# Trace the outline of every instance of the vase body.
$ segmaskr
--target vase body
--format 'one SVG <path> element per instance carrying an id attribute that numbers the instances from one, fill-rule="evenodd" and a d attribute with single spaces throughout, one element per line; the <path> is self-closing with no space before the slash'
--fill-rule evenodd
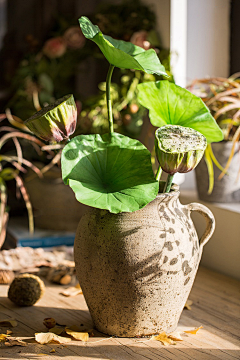
<path id="1" fill-rule="evenodd" d="M 103 333 L 124 337 L 144 336 L 153 334 L 163 331 L 169 332 L 174 330 L 177 326 L 178 321 L 191 289 L 197 270 L 201 256 L 204 243 L 209 239 L 214 229 L 214 219 L 212 213 L 205 207 L 199 204 L 181 205 L 178 199 L 179 191 L 172 191 L 168 194 L 159 194 L 156 199 L 142 209 L 132 213 L 112 214 L 105 210 L 92 208 L 81 218 L 76 234 L 74 251 L 77 275 L 96 328 Z M 206 217 L 207 223 L 207 228 L 200 243 L 189 213 L 194 210 L 198 211 Z"/>
<path id="2" fill-rule="evenodd" d="M 198 193 L 199 199 L 209 202 L 228 203 L 240 203 L 240 178 L 238 175 L 240 167 L 239 154 L 239 147 L 236 143 L 234 154 L 226 175 L 220 180 L 218 178 L 221 173 L 217 166 L 213 164 L 214 168 L 214 185 L 212 193 L 208 195 L 209 180 L 209 176 L 207 166 L 203 158 L 198 165 L 195 170 L 197 186 Z M 232 142 L 228 141 L 223 142 L 211 144 L 213 152 L 216 158 L 221 165 L 225 167 L 228 161 L 229 157 L 231 153 L 232 146 Z"/>

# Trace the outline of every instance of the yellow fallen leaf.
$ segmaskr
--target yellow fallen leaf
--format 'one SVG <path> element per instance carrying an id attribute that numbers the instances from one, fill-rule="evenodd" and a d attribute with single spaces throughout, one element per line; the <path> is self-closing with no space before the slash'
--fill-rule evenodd
<path id="1" fill-rule="evenodd" d="M 5 339 L 10 335 L 7 334 L 0 334 L 0 342 L 3 341 L 7 340 Z"/>
<path id="2" fill-rule="evenodd" d="M 39 353 L 35 355 L 39 356 L 48 356 L 48 354 L 42 353 Z"/>
<path id="3" fill-rule="evenodd" d="M 192 330 L 188 330 L 184 331 L 185 333 L 196 334 L 197 333 L 199 329 L 203 328 L 203 326 L 201 326 Z"/>
<path id="4" fill-rule="evenodd" d="M 15 346 L 26 346 L 29 345 L 25 342 L 17 338 L 13 337 L 7 337 L 5 343 L 5 345 L 10 347 Z"/>
<path id="5" fill-rule="evenodd" d="M 46 344 L 51 342 L 53 341 L 59 343 L 66 343 L 71 341 L 71 339 L 69 338 L 64 337 L 56 335 L 56 334 L 49 332 L 47 333 L 36 333 L 35 335 L 35 339 L 38 343 L 42 344 Z"/>
<path id="6" fill-rule="evenodd" d="M 66 333 L 71 336 L 76 340 L 78 340 L 85 341 L 85 342 L 89 340 L 89 334 L 86 332 L 82 332 L 71 330 L 71 329 L 66 327 L 65 330 Z"/>
<path id="7" fill-rule="evenodd" d="M 191 310 L 191 306 L 193 303 L 193 301 L 188 299 L 184 307 L 186 309 Z"/>
<path id="8" fill-rule="evenodd" d="M 54 348 L 50 350 L 50 353 L 55 353 L 56 351 Z"/>
<path id="9" fill-rule="evenodd" d="M 161 334 L 154 336 L 154 335 L 149 339 L 151 340 L 155 340 L 160 341 L 163 345 L 167 346 L 174 343 L 173 340 L 168 337 L 165 332 L 164 332 L 160 333 Z"/>
<path id="10" fill-rule="evenodd" d="M 16 327 L 18 323 L 17 322 L 14 318 L 10 318 L 8 319 L 0 320 L 0 327 Z"/>
<path id="11" fill-rule="evenodd" d="M 60 292 L 60 294 L 66 296 L 66 297 L 70 297 L 75 296 L 79 294 L 82 294 L 82 290 L 79 284 L 78 284 L 74 287 L 70 287 Z"/>
<path id="12" fill-rule="evenodd" d="M 175 331 L 176 332 L 173 332 L 169 334 L 168 335 L 169 338 L 175 341 L 183 341 L 183 340 L 179 332 Z"/>
<path id="13" fill-rule="evenodd" d="M 65 331 L 65 327 L 61 326 L 56 326 L 52 328 L 48 331 L 53 333 L 55 333 L 53 334 L 59 335 Z"/>

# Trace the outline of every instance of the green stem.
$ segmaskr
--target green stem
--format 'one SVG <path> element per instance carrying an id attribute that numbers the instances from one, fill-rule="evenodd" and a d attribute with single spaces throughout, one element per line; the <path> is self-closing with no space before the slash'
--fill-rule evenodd
<path id="1" fill-rule="evenodd" d="M 166 193 L 169 193 L 170 191 L 173 180 L 174 174 L 168 174 L 167 180 L 165 186 L 164 191 L 162 192 Z"/>
<path id="2" fill-rule="evenodd" d="M 106 83 L 106 93 L 107 105 L 108 115 L 109 127 L 110 133 L 112 133 L 114 132 L 113 125 L 113 115 L 112 111 L 111 94 L 111 79 L 114 68 L 114 66 L 110 64 L 110 65 L 107 76 Z"/>
<path id="3" fill-rule="evenodd" d="M 156 174 L 156 180 L 159 181 L 160 181 L 160 180 L 162 173 L 162 169 L 160 165 L 159 167 Z"/>

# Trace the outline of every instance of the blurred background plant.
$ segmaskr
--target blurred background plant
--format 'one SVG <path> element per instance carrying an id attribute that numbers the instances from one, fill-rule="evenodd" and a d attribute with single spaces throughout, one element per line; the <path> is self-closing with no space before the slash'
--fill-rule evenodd
<path id="1" fill-rule="evenodd" d="M 231 141 L 232 145 L 230 154 L 226 164 L 224 164 L 224 169 L 219 163 L 214 154 L 211 145 L 208 144 L 205 154 L 205 160 L 207 165 L 209 176 L 209 187 L 208 191 L 209 195 L 213 191 L 214 183 L 214 172 L 213 163 L 222 171 L 217 179 L 221 180 L 228 170 L 237 148 L 240 156 L 240 148 L 239 146 L 240 134 L 240 73 L 237 73 L 228 78 L 215 77 L 215 78 L 197 79 L 187 88 L 196 95 L 202 98 L 206 105 L 210 110 L 213 116 L 223 132 L 224 136 L 224 141 Z M 240 174 L 240 164 L 239 166 L 238 174 L 236 181 L 238 181 Z"/>
<path id="2" fill-rule="evenodd" d="M 80 63 L 88 61 L 89 57 L 94 57 L 98 65 L 98 72 L 102 72 L 104 78 L 104 71 L 105 63 L 102 53 L 90 42 L 86 42 L 80 28 L 77 23 L 77 17 L 71 22 L 59 15 L 53 25 L 48 39 L 42 44 L 30 34 L 27 36 L 28 50 L 19 64 L 13 77 L 9 80 L 9 74 L 5 73 L 11 89 L 9 98 L 5 105 L 10 108 L 12 112 L 24 120 L 28 118 L 40 108 L 69 93 L 73 93 L 78 107 L 79 117 L 78 122 L 79 128 L 77 133 L 85 133 L 106 132 L 107 116 L 103 94 L 104 84 L 100 83 L 91 96 L 85 97 L 85 84 L 76 84 L 77 75 L 81 69 Z M 88 16 L 93 23 L 98 25 L 102 32 L 110 35 L 115 38 L 131 42 L 146 49 L 154 48 L 165 68 L 169 71 L 169 51 L 161 46 L 161 41 L 155 29 L 156 25 L 155 14 L 148 6 L 144 5 L 138 0 L 128 1 L 117 4 L 101 4 L 94 13 Z M 142 107 L 136 102 L 136 86 L 139 82 L 159 79 L 155 75 L 147 76 L 135 71 L 129 71 L 118 69 L 113 79 L 112 91 L 115 120 L 115 130 L 135 137 L 139 135 L 141 129 L 144 112 Z"/>

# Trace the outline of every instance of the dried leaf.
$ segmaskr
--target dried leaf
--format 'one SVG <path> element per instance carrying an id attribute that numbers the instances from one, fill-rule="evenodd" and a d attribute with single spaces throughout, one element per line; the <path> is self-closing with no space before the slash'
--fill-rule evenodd
<path id="1" fill-rule="evenodd" d="M 13 337 L 7 337 L 6 340 L 5 345 L 10 347 L 15 346 L 26 346 L 29 345 L 25 342 L 17 338 Z"/>
<path id="2" fill-rule="evenodd" d="M 56 351 L 54 348 L 50 350 L 50 353 L 55 353 Z"/>
<path id="3" fill-rule="evenodd" d="M 56 326 L 52 328 L 48 331 L 52 333 L 53 333 L 57 335 L 59 335 L 65 331 L 65 326 Z"/>
<path id="4" fill-rule="evenodd" d="M 79 284 L 78 284 L 74 287 L 70 287 L 65 290 L 60 292 L 60 294 L 66 296 L 66 297 L 75 296 L 79 294 L 82 294 L 82 290 Z"/>
<path id="5" fill-rule="evenodd" d="M 7 340 L 5 339 L 10 335 L 5 334 L 0 334 L 0 342 L 3 341 Z"/>
<path id="6" fill-rule="evenodd" d="M 188 299 L 186 302 L 185 306 L 183 307 L 186 309 L 191 310 L 191 306 L 193 303 L 193 301 Z"/>
<path id="7" fill-rule="evenodd" d="M 188 330 L 184 331 L 185 333 L 196 334 L 197 333 L 199 329 L 203 328 L 203 326 L 201 326 L 192 330 Z"/>
<path id="8" fill-rule="evenodd" d="M 7 330 L 7 335 L 11 335 L 13 332 L 11 330 Z"/>
<path id="9" fill-rule="evenodd" d="M 165 332 L 164 332 L 160 333 L 161 334 L 154 336 L 154 335 L 149 339 L 151 340 L 155 340 L 160 341 L 163 345 L 167 346 L 174 343 L 173 340 L 168 337 Z"/>
<path id="10" fill-rule="evenodd" d="M 0 327 L 16 327 L 18 323 L 17 322 L 14 318 L 10 318 L 8 319 L 0 320 Z"/>
<path id="11" fill-rule="evenodd" d="M 43 324 L 49 329 L 54 328 L 56 324 L 56 320 L 53 318 L 46 318 L 43 320 Z"/>
<path id="12" fill-rule="evenodd" d="M 36 333 L 35 335 L 35 339 L 38 343 L 42 344 L 46 344 L 51 342 L 53 341 L 61 344 L 64 343 L 70 342 L 71 340 L 70 338 L 62 337 L 55 334 L 51 332 L 47 332 L 49 333 Z"/>
<path id="13" fill-rule="evenodd" d="M 169 334 L 168 335 L 169 338 L 175 341 L 183 341 L 183 340 L 179 332 L 175 331 L 176 332 L 173 332 Z"/>
<path id="14" fill-rule="evenodd" d="M 89 340 L 89 334 L 86 332 L 81 332 L 72 330 L 66 327 L 65 330 L 65 332 L 76 340 L 78 340 L 85 341 L 85 342 Z"/>

